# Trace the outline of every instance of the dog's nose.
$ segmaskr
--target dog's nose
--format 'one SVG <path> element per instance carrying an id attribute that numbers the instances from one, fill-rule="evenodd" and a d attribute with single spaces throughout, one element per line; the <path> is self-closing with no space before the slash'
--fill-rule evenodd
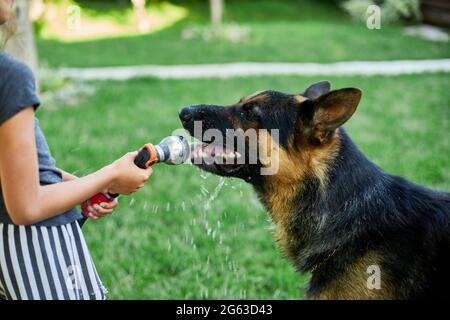
<path id="1" fill-rule="evenodd" d="M 193 114 L 193 109 L 191 106 L 183 108 L 179 112 L 179 116 L 180 120 L 184 123 L 186 123 L 192 120 Z"/>

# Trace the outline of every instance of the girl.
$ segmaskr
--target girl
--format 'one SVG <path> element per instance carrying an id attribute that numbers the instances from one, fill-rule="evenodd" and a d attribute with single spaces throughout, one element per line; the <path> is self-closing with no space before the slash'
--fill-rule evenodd
<path id="1" fill-rule="evenodd" d="M 75 206 L 101 191 L 109 189 L 116 193 L 129 194 L 141 188 L 152 173 L 151 168 L 144 170 L 139 168 L 132 163 L 137 152 L 130 152 L 114 162 L 89 175 L 78 178 L 57 168 L 34 114 L 40 103 L 35 90 L 35 80 L 31 71 L 27 66 L 0 51 L 0 299 L 105 299 L 105 291 L 91 258 L 77 220 L 81 217 L 80 212 Z M 89 208 L 89 216 L 95 220 L 110 213 L 117 206 L 117 201 L 104 203 Z M 0 25 L 5 24 L 10 18 L 13 8 L 14 0 L 0 0 Z"/>

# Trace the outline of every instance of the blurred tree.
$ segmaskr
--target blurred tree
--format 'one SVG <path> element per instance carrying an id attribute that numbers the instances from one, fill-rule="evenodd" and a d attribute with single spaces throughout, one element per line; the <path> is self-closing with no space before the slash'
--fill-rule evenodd
<path id="1" fill-rule="evenodd" d="M 17 33 L 8 42 L 5 48 L 5 51 L 24 62 L 32 68 L 32 70 L 36 72 L 38 63 L 37 60 L 37 53 L 32 24 L 30 20 L 30 14 L 31 0 L 16 0 Z"/>
<path id="2" fill-rule="evenodd" d="M 131 0 L 132 4 L 133 4 L 134 12 L 135 19 L 137 23 L 139 31 L 144 32 L 148 31 L 149 30 L 151 26 L 149 17 L 147 13 L 145 5 L 146 5 L 146 0 Z"/>
<path id="3" fill-rule="evenodd" d="M 224 0 L 210 0 L 211 21 L 212 25 L 213 32 L 218 32 L 221 26 L 222 22 L 224 5 Z"/>

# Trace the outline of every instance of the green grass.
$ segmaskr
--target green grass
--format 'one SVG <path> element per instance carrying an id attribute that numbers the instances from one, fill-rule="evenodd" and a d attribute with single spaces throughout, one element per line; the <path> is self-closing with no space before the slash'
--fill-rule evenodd
<path id="1" fill-rule="evenodd" d="M 88 222 L 83 228 L 99 272 L 113 299 L 200 298 L 301 299 L 308 276 L 300 276 L 278 250 L 272 238 L 268 218 L 249 186 L 237 180 L 225 180 L 223 188 L 216 188 L 222 182 L 218 177 L 200 174 L 198 170 L 188 165 L 176 166 L 158 165 L 150 181 L 144 189 L 130 197 L 122 196 L 120 206 L 112 216 L 97 222 Z M 74 106 L 43 106 L 37 113 L 59 167 L 78 174 L 89 173 L 148 141 L 157 142 L 180 126 L 176 110 L 186 105 L 205 102 L 227 104 L 237 101 L 240 97 L 258 90 L 272 88 L 290 92 L 300 92 L 309 84 L 319 79 L 311 77 L 260 77 L 225 80 L 167 81 L 148 79 L 140 79 L 124 82 L 93 82 L 88 84 L 96 90 L 96 94 Z M 448 135 L 450 128 L 450 93 L 448 89 L 450 73 L 391 77 L 331 77 L 333 87 L 358 86 L 364 90 L 363 99 L 358 110 L 347 126 L 348 131 L 368 157 L 390 172 L 431 187 L 450 191 L 450 142 Z M 218 191 L 217 197 L 210 196 Z"/>
<path id="2" fill-rule="evenodd" d="M 248 38 L 244 42 L 234 43 L 222 37 L 206 41 L 199 37 L 184 40 L 181 35 L 186 28 L 196 27 L 206 28 L 209 20 L 207 1 L 171 1 L 176 5 L 184 7 L 189 11 L 187 17 L 179 22 L 165 29 L 149 34 L 86 41 L 66 42 L 53 39 L 37 38 L 41 62 L 51 67 L 64 66 L 84 67 L 153 64 L 178 64 L 215 63 L 241 61 L 274 62 L 282 61 L 291 62 L 332 62 L 337 61 L 442 58 L 450 58 L 450 44 L 426 41 L 418 38 L 403 35 L 403 28 L 399 26 L 390 26 L 383 24 L 381 30 L 369 30 L 362 22 L 354 22 L 331 1 L 310 1 L 306 0 L 286 1 L 265 0 L 261 1 L 245 1 L 226 0 L 225 24 L 235 23 L 249 30 Z M 90 17 L 94 11 L 101 17 L 109 14 L 114 21 L 118 11 L 98 1 L 78 1 Z"/>

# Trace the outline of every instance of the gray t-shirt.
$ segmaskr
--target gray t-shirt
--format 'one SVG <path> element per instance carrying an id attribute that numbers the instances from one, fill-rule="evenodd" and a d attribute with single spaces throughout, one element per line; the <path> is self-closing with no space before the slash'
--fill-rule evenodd
<path id="1" fill-rule="evenodd" d="M 31 70 L 24 64 L 4 53 L 0 53 L 0 125 L 4 122 L 22 110 L 27 107 L 32 106 L 36 109 L 40 106 L 40 102 L 36 94 L 35 79 Z M 42 132 L 37 118 L 35 118 L 35 133 L 39 167 L 40 185 L 46 185 L 62 182 L 62 173 L 56 168 L 56 163 L 50 152 L 48 145 Z M 54 217 L 36 224 L 40 226 L 56 226 L 72 222 L 82 217 L 80 211 L 76 208 L 74 208 Z M 4 203 L 3 195 L 0 184 L 0 223 L 12 223 Z M 26 195 L 22 198 L 27 201 Z"/>

